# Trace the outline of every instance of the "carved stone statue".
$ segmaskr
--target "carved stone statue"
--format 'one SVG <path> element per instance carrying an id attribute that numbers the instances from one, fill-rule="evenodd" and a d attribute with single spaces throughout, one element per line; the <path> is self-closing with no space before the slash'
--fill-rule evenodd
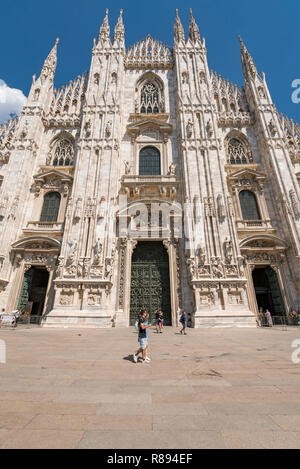
<path id="1" fill-rule="evenodd" d="M 224 242 L 225 258 L 228 263 L 232 263 L 233 253 L 232 241 L 227 237 L 226 237 Z"/>
<path id="2" fill-rule="evenodd" d="M 269 122 L 268 126 L 271 134 L 273 136 L 275 136 L 277 132 L 276 127 L 272 118 Z"/>
<path id="3" fill-rule="evenodd" d="M 191 138 L 193 131 L 193 123 L 191 119 L 189 119 L 187 124 L 186 127 L 187 137 L 190 138 Z"/>
<path id="4" fill-rule="evenodd" d="M 114 260 L 110 258 L 106 258 L 105 267 L 105 277 L 110 280 L 112 276 L 112 269 Z"/>
<path id="5" fill-rule="evenodd" d="M 202 266 L 205 262 L 206 257 L 205 254 L 205 247 L 200 247 L 199 250 L 199 261 L 201 265 L 202 263 Z"/>
<path id="6" fill-rule="evenodd" d="M 206 125 L 206 130 L 209 137 L 211 137 L 213 134 L 213 127 L 210 119 L 209 119 Z"/>
<path id="7" fill-rule="evenodd" d="M 75 259 L 76 254 L 77 252 L 78 244 L 77 240 L 74 240 L 69 243 L 70 248 L 69 253 L 69 258 L 72 263 Z"/>
<path id="8" fill-rule="evenodd" d="M 169 168 L 168 175 L 175 175 L 176 171 L 176 165 L 172 162 Z"/>
<path id="9" fill-rule="evenodd" d="M 125 171 L 125 175 L 129 175 L 130 173 L 130 166 L 129 161 L 124 161 Z"/>
<path id="10" fill-rule="evenodd" d="M 106 138 L 109 138 L 111 136 L 112 130 L 112 125 L 111 121 L 108 121 L 106 125 L 105 132 Z"/>
<path id="11" fill-rule="evenodd" d="M 97 265 L 100 263 L 100 256 L 102 252 L 102 243 L 100 242 L 100 238 L 98 238 L 93 248 L 94 260 L 94 264 Z"/>
<path id="12" fill-rule="evenodd" d="M 212 267 L 212 271 L 214 276 L 218 277 L 219 278 L 224 276 L 222 265 L 219 258 L 218 257 L 216 258 L 212 258 L 212 264 L 211 262 Z"/>
<path id="13" fill-rule="evenodd" d="M 76 205 L 74 216 L 75 219 L 80 219 L 82 212 L 82 199 L 80 196 L 77 200 Z"/>
<path id="14" fill-rule="evenodd" d="M 58 260 L 58 265 L 56 270 L 56 274 L 59 278 L 63 276 L 64 259 L 63 257 L 59 257 Z"/>
<path id="15" fill-rule="evenodd" d="M 85 131 L 85 137 L 88 138 L 91 134 L 91 123 L 89 119 L 88 122 L 87 120 L 84 127 Z"/>
<path id="16" fill-rule="evenodd" d="M 290 190 L 289 194 L 290 194 L 291 205 L 295 216 L 299 216 L 300 214 L 300 206 L 296 195 L 294 190 Z"/>
<path id="17" fill-rule="evenodd" d="M 196 272 L 196 266 L 195 259 L 193 258 L 188 258 L 186 262 L 187 262 L 187 264 L 191 280 L 195 278 Z"/>

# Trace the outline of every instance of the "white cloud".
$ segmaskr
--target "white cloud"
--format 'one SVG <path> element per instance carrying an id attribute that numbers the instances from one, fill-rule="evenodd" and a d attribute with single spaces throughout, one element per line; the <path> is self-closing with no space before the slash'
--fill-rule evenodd
<path id="1" fill-rule="evenodd" d="M 3 81 L 5 80 L 0 79 L 0 123 L 4 122 L 12 117 L 12 115 L 19 114 L 27 100 L 26 96 L 24 95 L 22 91 L 18 89 L 11 88 Z"/>

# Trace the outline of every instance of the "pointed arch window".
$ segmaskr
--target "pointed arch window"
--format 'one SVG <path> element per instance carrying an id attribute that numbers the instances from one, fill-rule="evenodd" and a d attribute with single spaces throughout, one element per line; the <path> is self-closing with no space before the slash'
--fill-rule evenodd
<path id="1" fill-rule="evenodd" d="M 43 222 L 55 222 L 57 221 L 60 204 L 61 199 L 61 195 L 57 192 L 49 192 L 45 195 L 41 214 L 40 221 Z"/>
<path id="2" fill-rule="evenodd" d="M 139 158 L 139 175 L 161 175 L 161 162 L 160 153 L 158 149 L 154 147 L 145 147 L 140 151 Z"/>
<path id="3" fill-rule="evenodd" d="M 159 93 L 159 89 L 157 85 L 152 82 L 148 82 L 143 85 L 143 86 L 141 90 L 140 103 L 140 113 L 145 113 L 156 114 L 160 112 Z"/>
<path id="4" fill-rule="evenodd" d="M 240 205 L 242 213 L 242 216 L 243 220 L 261 220 L 261 218 L 258 206 L 256 197 L 254 193 L 250 191 L 246 190 L 242 190 L 239 194 Z"/>
<path id="5" fill-rule="evenodd" d="M 74 159 L 74 146 L 72 142 L 68 139 L 66 138 L 60 138 L 55 146 L 54 150 L 53 161 L 53 166 L 68 166 L 73 165 Z"/>
<path id="6" fill-rule="evenodd" d="M 248 163 L 252 162 L 252 158 L 251 151 L 247 148 L 246 144 L 239 139 L 234 137 L 229 139 L 227 149 L 228 147 L 228 162 L 231 164 L 248 164 Z"/>

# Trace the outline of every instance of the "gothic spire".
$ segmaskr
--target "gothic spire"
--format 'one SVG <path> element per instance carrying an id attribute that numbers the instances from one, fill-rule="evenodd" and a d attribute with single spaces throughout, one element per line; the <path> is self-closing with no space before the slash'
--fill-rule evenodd
<path id="1" fill-rule="evenodd" d="M 108 17 L 108 9 L 106 9 L 106 15 L 100 28 L 98 39 L 98 42 L 102 41 L 104 44 L 110 37 L 110 29 Z"/>
<path id="2" fill-rule="evenodd" d="M 116 24 L 114 32 L 114 42 L 119 41 L 119 42 L 123 42 L 124 40 L 124 27 L 122 15 L 123 14 L 123 10 L 121 9 L 117 24 Z"/>
<path id="3" fill-rule="evenodd" d="M 57 60 L 57 46 L 59 42 L 59 40 L 57 37 L 55 44 L 49 54 L 44 63 L 41 73 L 41 78 L 50 78 L 50 80 L 52 80 L 54 76 L 56 70 Z"/>
<path id="4" fill-rule="evenodd" d="M 176 17 L 174 27 L 174 39 L 176 43 L 182 42 L 185 43 L 185 36 L 183 27 L 180 19 L 178 13 L 178 9 L 176 9 Z"/>
<path id="5" fill-rule="evenodd" d="M 257 74 L 257 69 L 254 61 L 252 57 L 249 53 L 247 49 L 240 36 L 238 36 L 241 46 L 241 59 L 243 68 L 243 72 L 246 79 L 247 78 L 249 73 L 252 78 L 254 78 Z"/>
<path id="6" fill-rule="evenodd" d="M 200 35 L 199 30 L 192 13 L 192 9 L 190 7 L 190 14 L 189 33 L 189 37 L 191 41 L 195 43 L 199 41 L 200 43 Z"/>

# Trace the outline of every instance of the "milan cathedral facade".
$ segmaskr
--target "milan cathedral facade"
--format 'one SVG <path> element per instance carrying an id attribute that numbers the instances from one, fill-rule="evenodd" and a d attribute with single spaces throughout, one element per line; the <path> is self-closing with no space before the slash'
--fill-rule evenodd
<path id="1" fill-rule="evenodd" d="M 145 308 L 152 314 L 157 308 L 163 310 L 166 324 L 177 326 L 181 310 L 190 313 L 193 327 L 230 326 L 254 326 L 263 310 L 269 309 L 274 317 L 288 317 L 291 309 L 299 309 L 300 201 L 300 127 L 291 120 L 279 115 L 270 95 L 267 83 L 241 39 L 241 58 L 245 83 L 243 89 L 209 70 L 206 46 L 191 11 L 188 38 L 176 11 L 173 49 L 149 37 L 126 49 L 122 10 L 111 39 L 108 12 L 93 46 L 90 71 L 59 89 L 54 89 L 58 39 L 45 61 L 39 77 L 34 76 L 27 103 L 20 116 L 0 126 L 0 307 L 9 311 L 18 308 L 40 317 L 44 327 L 115 327 L 133 324 L 140 308 Z"/>

